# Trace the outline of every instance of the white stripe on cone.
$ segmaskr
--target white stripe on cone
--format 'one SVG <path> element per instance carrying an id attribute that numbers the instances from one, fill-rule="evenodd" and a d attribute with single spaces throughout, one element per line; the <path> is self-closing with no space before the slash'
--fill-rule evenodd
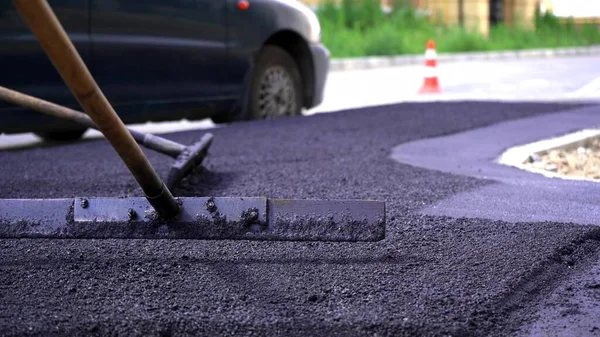
<path id="1" fill-rule="evenodd" d="M 427 60 L 431 60 L 436 59 L 437 55 L 436 51 L 433 49 L 427 49 L 425 55 L 425 59 Z"/>

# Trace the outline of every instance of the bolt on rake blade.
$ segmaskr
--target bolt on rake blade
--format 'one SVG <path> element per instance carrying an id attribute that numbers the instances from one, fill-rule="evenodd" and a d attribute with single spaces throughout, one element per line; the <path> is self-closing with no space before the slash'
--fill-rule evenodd
<path id="1" fill-rule="evenodd" d="M 299 241 L 330 241 L 339 242 L 378 241 L 385 238 L 385 203 L 377 201 L 347 200 L 312 200 L 270 199 L 262 197 L 193 197 L 177 198 L 182 210 L 177 218 L 164 222 L 144 197 L 118 198 L 105 197 L 95 198 L 78 198 L 57 199 L 0 199 L 0 238 L 115 239 L 185 239 L 230 240 Z"/>

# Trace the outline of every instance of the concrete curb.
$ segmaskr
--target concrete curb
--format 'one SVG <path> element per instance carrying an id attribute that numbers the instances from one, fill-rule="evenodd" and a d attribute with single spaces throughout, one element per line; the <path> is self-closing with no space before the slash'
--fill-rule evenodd
<path id="1" fill-rule="evenodd" d="M 477 60 L 500 60 L 561 57 L 572 56 L 600 55 L 600 45 L 595 45 L 586 47 L 563 48 L 541 49 L 517 50 L 494 52 L 477 52 L 442 54 L 438 54 L 438 63 Z M 424 52 L 423 55 L 411 55 L 395 56 L 331 59 L 330 71 L 341 71 L 371 69 L 416 64 L 422 64 L 424 61 Z"/>
<path id="2" fill-rule="evenodd" d="M 583 145 L 589 140 L 600 137 L 600 128 L 592 128 L 590 129 L 585 129 L 558 137 L 538 141 L 520 146 L 513 147 L 507 150 L 497 159 L 497 163 L 517 168 L 523 170 L 543 175 L 549 178 L 560 178 L 570 180 L 580 180 L 600 182 L 600 180 L 581 177 L 566 176 L 558 173 L 536 168 L 526 164 L 531 155 L 543 156 L 552 150 L 571 150 Z"/>

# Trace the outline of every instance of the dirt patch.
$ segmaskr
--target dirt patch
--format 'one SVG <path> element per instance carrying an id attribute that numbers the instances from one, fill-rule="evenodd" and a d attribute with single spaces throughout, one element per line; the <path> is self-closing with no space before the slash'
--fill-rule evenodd
<path id="1" fill-rule="evenodd" d="M 535 169 L 539 169 L 559 174 L 565 176 L 592 179 L 600 181 L 600 137 L 595 137 L 588 140 L 579 146 L 572 148 L 554 149 L 542 154 L 532 154 L 526 164 Z"/>

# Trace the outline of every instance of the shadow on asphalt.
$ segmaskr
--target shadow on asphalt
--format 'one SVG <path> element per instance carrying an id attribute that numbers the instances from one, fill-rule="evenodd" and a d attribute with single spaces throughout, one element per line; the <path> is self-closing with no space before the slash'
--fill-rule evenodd
<path id="1" fill-rule="evenodd" d="M 193 174 L 183 179 L 179 186 L 178 186 L 173 189 L 173 193 L 178 196 L 183 197 L 205 196 L 212 195 L 214 190 L 215 191 L 226 188 L 236 183 L 236 177 L 243 175 L 235 172 L 219 172 L 207 169 L 203 166 L 198 168 L 193 173 Z"/>

